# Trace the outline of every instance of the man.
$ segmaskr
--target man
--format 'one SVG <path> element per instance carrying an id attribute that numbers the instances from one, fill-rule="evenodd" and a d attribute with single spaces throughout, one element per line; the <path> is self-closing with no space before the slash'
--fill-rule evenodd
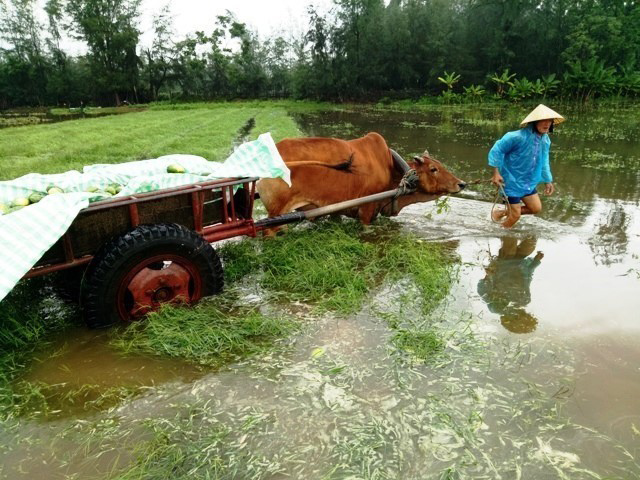
<path id="1" fill-rule="evenodd" d="M 492 211 L 492 217 L 495 222 L 502 221 L 503 227 L 510 228 L 518 221 L 523 214 L 536 214 L 541 212 L 542 206 L 537 190 L 537 184 L 545 183 L 544 195 L 552 195 L 555 189 L 549 163 L 549 153 L 551 142 L 547 133 L 553 132 L 553 127 L 566 119 L 545 105 L 539 104 L 521 123 L 520 130 L 509 132 L 494 144 L 488 155 L 490 167 L 495 167 L 491 182 L 498 186 L 503 186 L 508 199 L 507 209 Z"/>

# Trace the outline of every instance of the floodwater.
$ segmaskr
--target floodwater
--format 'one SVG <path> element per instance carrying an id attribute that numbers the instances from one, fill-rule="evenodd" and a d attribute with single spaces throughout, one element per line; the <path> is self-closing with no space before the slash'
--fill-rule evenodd
<path id="1" fill-rule="evenodd" d="M 98 394 L 117 387 L 138 388 L 134 396 L 102 409 L 86 409 L 83 399 L 61 401 L 59 411 L 19 421 L 10 431 L 0 433 L 0 478 L 115 478 L 132 465 L 146 468 L 138 478 L 260 478 L 473 479 L 640 478 L 640 188 L 640 119 L 632 108 L 580 110 L 556 108 L 569 119 L 552 136 L 552 166 L 557 193 L 543 198 L 544 213 L 524 219 L 509 232 L 489 220 L 494 194 L 489 187 L 477 186 L 450 200 L 441 214 L 433 203 L 408 206 L 396 220 L 406 230 L 452 249 L 462 262 L 455 285 L 433 316 L 447 340 L 445 354 L 429 363 L 399 357 L 390 346 L 391 333 L 380 312 L 420 325 L 419 312 L 401 298 L 415 293 L 406 285 L 382 285 L 359 314 L 347 317 L 307 315 L 304 307 L 294 306 L 290 313 L 306 318 L 307 328 L 283 349 L 209 372 L 179 362 L 122 356 L 111 351 L 104 334 L 81 330 L 69 333 L 38 357 L 26 380 L 73 389 L 89 383 Z M 516 127 L 525 110 L 469 107 L 438 107 L 429 112 L 413 113 L 367 109 L 305 115 L 296 118 L 306 134 L 352 138 L 376 130 L 405 158 L 427 149 L 464 180 L 487 178 L 486 151 L 501 134 Z M 167 450 L 135 450 L 151 440 L 173 447 Z M 260 287 L 253 285 L 245 292 L 247 302 L 260 302 Z"/>

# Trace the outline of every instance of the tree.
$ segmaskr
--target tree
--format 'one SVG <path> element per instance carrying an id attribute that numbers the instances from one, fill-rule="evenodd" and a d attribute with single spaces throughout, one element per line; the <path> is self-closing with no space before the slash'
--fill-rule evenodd
<path id="1" fill-rule="evenodd" d="M 159 14 L 154 15 L 153 22 L 154 37 L 151 47 L 143 49 L 146 62 L 144 69 L 144 75 L 148 83 L 150 93 L 153 100 L 158 100 L 158 95 L 160 90 L 170 78 L 173 61 L 176 55 L 175 43 L 171 40 L 173 35 L 172 20 L 169 4 L 166 4 Z"/>
<path id="2" fill-rule="evenodd" d="M 113 95 L 117 106 L 121 104 L 120 93 L 132 93 L 137 97 L 136 88 L 138 77 L 138 58 L 136 50 L 140 33 L 136 24 L 141 0 L 67 0 L 66 11 L 73 21 L 69 26 L 69 31 L 75 34 L 77 39 L 84 40 L 89 48 L 89 58 L 92 74 L 99 93 Z"/>
<path id="3" fill-rule="evenodd" d="M 3 91 L 7 103 L 30 104 L 44 105 L 45 100 L 47 77 L 47 62 L 43 50 L 41 34 L 43 27 L 37 20 L 34 13 L 36 0 L 11 0 L 7 2 L 0 2 L 0 18 L 4 21 L 0 22 L 0 39 L 7 43 L 8 47 L 1 49 L 4 58 L 3 67 L 3 75 L 5 79 Z"/>
<path id="4" fill-rule="evenodd" d="M 237 39 L 240 43 L 240 50 L 232 56 L 232 66 L 234 67 L 232 71 L 234 75 L 232 83 L 236 87 L 235 96 L 260 97 L 265 90 L 267 77 L 265 71 L 264 66 L 261 62 L 262 55 L 259 42 L 256 35 L 248 29 L 245 24 L 234 20 L 231 23 L 229 33 L 232 39 Z"/>
<path id="5" fill-rule="evenodd" d="M 386 87 L 387 72 L 385 72 L 381 54 L 382 47 L 385 43 L 383 23 L 385 7 L 383 0 L 334 0 L 337 7 L 337 26 L 331 30 L 331 45 L 334 56 L 333 63 L 334 82 L 339 96 L 363 97 L 368 92 Z"/>
<path id="6" fill-rule="evenodd" d="M 300 43 L 297 56 L 298 58 L 293 79 L 294 83 L 294 90 L 297 96 L 305 98 L 324 99 L 330 98 L 334 93 L 333 73 L 329 48 L 329 40 L 331 32 L 326 19 L 317 12 L 315 8 L 309 6 L 308 10 L 309 20 L 309 27 L 304 37 Z"/>
<path id="7" fill-rule="evenodd" d="M 291 75 L 292 65 L 290 52 L 291 48 L 289 42 L 280 36 L 273 39 L 268 39 L 263 45 L 265 72 L 266 70 L 268 85 L 268 95 L 271 97 L 286 97 L 290 95 L 291 91 Z"/>

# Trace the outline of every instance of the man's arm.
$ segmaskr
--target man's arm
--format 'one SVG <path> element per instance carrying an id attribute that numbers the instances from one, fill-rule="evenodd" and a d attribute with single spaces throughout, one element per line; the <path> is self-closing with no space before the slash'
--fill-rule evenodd
<path id="1" fill-rule="evenodd" d="M 497 186 L 501 186 L 504 185 L 504 180 L 497 167 L 495 167 L 494 170 L 491 180 L 492 183 Z"/>
<path id="2" fill-rule="evenodd" d="M 514 132 L 509 132 L 496 142 L 495 143 L 489 152 L 488 157 L 488 162 L 489 166 L 494 167 L 493 175 L 491 180 L 494 185 L 499 186 L 504 184 L 504 179 L 500 172 L 500 168 L 503 166 L 506 154 L 510 152 L 514 147 L 514 146 L 517 141 L 517 134 Z"/>
<path id="3" fill-rule="evenodd" d="M 550 142 L 543 152 L 542 163 L 542 169 L 541 176 L 542 180 L 545 184 L 544 195 L 550 195 L 554 193 L 555 189 L 553 182 L 553 177 L 550 168 L 549 152 L 550 150 Z"/>

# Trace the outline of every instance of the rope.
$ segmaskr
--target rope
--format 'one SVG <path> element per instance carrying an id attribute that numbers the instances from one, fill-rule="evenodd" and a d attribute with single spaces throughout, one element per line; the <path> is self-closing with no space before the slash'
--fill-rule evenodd
<path id="1" fill-rule="evenodd" d="M 396 194 L 386 203 L 382 205 L 376 213 L 376 215 L 381 212 L 390 205 L 392 205 L 392 212 L 396 210 L 395 202 L 398 197 L 412 193 L 417 190 L 418 186 L 419 177 L 417 173 L 414 169 L 408 169 L 405 173 L 400 181 L 398 185 Z"/>
<path id="2" fill-rule="evenodd" d="M 400 196 L 415 192 L 417 189 L 419 178 L 417 172 L 413 169 L 409 169 L 403 176 L 397 188 L 397 191 L 394 197 L 394 199 Z"/>
<path id="3" fill-rule="evenodd" d="M 474 185 L 484 183 L 490 183 L 493 181 L 490 179 L 486 180 L 478 179 L 477 179 L 472 181 L 466 182 L 467 186 L 472 185 Z"/>
<path id="4" fill-rule="evenodd" d="M 490 216 L 493 223 L 500 224 L 504 223 L 509 216 L 510 216 L 512 207 L 508 200 L 508 197 L 505 192 L 502 186 L 497 186 L 495 198 L 490 212 Z M 506 206 L 506 215 L 502 216 L 500 220 L 496 221 L 494 218 L 493 214 L 496 209 L 497 204 L 500 198 Z"/>
<path id="5" fill-rule="evenodd" d="M 502 186 L 497 186 L 496 195 L 491 210 L 491 219 L 493 223 L 502 224 L 510 216 L 512 208 L 508 201 L 508 198 Z M 398 190 L 393 199 L 381 207 L 380 211 L 384 210 L 391 203 L 400 196 L 415 192 L 417 189 L 417 185 L 419 178 L 416 171 L 413 169 L 409 169 L 404 175 L 399 183 L 397 190 Z M 499 221 L 493 220 L 493 213 L 496 208 L 499 198 L 506 206 L 506 214 Z M 472 181 L 466 182 L 469 185 L 475 185 L 483 183 L 492 183 L 491 179 L 487 180 L 477 179 Z"/>
<path id="6" fill-rule="evenodd" d="M 508 202 L 508 198 L 502 186 L 496 186 L 496 194 L 491 210 L 490 214 L 492 222 L 498 224 L 502 224 L 510 216 L 512 207 L 510 203 Z M 506 215 L 502 216 L 499 221 L 494 220 L 493 214 L 500 199 L 506 206 Z M 475 185 L 485 183 L 492 183 L 492 179 L 485 180 L 481 179 L 477 179 L 472 181 L 467 182 L 467 186 L 471 185 Z"/>

